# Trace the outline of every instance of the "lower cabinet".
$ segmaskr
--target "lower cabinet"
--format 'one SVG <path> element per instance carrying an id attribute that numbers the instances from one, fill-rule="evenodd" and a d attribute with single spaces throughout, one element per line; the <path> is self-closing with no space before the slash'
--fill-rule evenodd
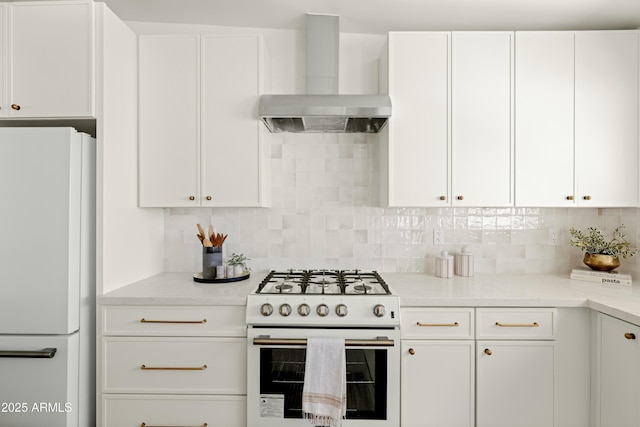
<path id="1" fill-rule="evenodd" d="M 401 312 L 402 326 L 401 427 L 556 427 L 556 358 L 557 311 L 553 308 L 403 308 Z"/>
<path id="2" fill-rule="evenodd" d="M 640 425 L 640 412 L 638 408 L 640 400 L 640 326 L 635 325 L 598 312 L 597 317 L 596 344 L 595 427 L 623 427 Z"/>
<path id="3" fill-rule="evenodd" d="M 103 399 L 104 421 L 102 425 L 106 427 L 138 426 L 191 426 L 195 427 L 212 426 L 244 427 L 245 423 L 238 420 L 245 420 L 246 404 L 246 396 L 164 395 L 149 395 L 119 394 L 117 395 L 105 395 Z"/>
<path id="4" fill-rule="evenodd" d="M 551 341 L 477 341 L 476 378 L 477 402 L 476 427 L 554 427 L 554 349 L 555 343 Z"/>
<path id="5" fill-rule="evenodd" d="M 246 330 L 244 326 L 245 306 L 223 307 L 102 306 L 102 320 L 101 357 L 99 361 L 102 408 L 100 414 L 101 427 L 133 426 L 181 426 L 246 427 Z"/>
<path id="6" fill-rule="evenodd" d="M 449 309 L 427 308 L 402 308 L 401 313 L 402 324 L 401 367 L 401 427 L 474 427 L 474 397 L 475 393 L 474 378 L 475 365 L 473 308 Z"/>

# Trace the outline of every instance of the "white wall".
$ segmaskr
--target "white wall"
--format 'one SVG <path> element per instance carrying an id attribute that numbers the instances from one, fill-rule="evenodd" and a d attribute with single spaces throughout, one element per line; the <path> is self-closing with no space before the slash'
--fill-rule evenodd
<path id="1" fill-rule="evenodd" d="M 164 222 L 162 209 L 137 209 L 137 39 L 135 34 L 100 2 L 96 9 L 104 12 L 104 37 L 99 37 L 97 55 L 99 75 L 97 81 L 98 116 L 97 131 L 97 221 L 96 229 L 97 251 L 97 295 L 119 288 L 130 283 L 163 271 L 164 237 Z M 97 34 L 102 34 L 99 28 Z"/>
<path id="2" fill-rule="evenodd" d="M 466 208 L 430 209 L 387 209 L 378 207 L 376 171 L 379 167 L 375 136 L 316 134 L 272 134 L 271 185 L 273 205 L 271 209 L 165 209 L 165 271 L 200 272 L 200 245 L 195 236 L 196 224 L 213 224 L 219 232 L 229 233 L 226 253 L 243 252 L 252 259 L 249 264 L 254 270 L 285 268 L 356 268 L 389 271 L 434 272 L 434 258 L 443 248 L 455 253 L 465 244 L 476 254 L 476 272 L 566 272 L 581 263 L 582 253 L 568 246 L 570 227 L 584 228 L 594 226 L 609 230 L 624 222 L 631 242 L 637 241 L 639 217 L 636 209 Z M 130 23 L 137 33 L 262 33 L 271 54 L 272 93 L 304 93 L 305 54 L 304 33 L 300 31 L 242 29 L 217 27 Z M 385 37 L 379 35 L 341 34 L 340 49 L 340 93 L 377 93 L 377 62 Z M 445 245 L 433 246 L 433 228 L 442 228 L 445 234 Z M 548 230 L 552 227 L 560 230 L 561 245 L 549 245 Z M 623 260 L 623 268 L 636 272 L 636 257 L 629 261 Z"/>

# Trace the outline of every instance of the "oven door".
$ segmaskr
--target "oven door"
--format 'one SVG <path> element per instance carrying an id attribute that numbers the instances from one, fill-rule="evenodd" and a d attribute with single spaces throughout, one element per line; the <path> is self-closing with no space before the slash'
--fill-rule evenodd
<path id="1" fill-rule="evenodd" d="M 398 329 L 338 329 L 248 328 L 247 427 L 266 427 L 309 426 L 302 418 L 302 397 L 306 352 L 306 338 L 315 337 L 344 338 L 346 347 L 347 395 L 347 414 L 342 426 L 362 426 L 397 427 L 399 423 L 400 334 Z"/>

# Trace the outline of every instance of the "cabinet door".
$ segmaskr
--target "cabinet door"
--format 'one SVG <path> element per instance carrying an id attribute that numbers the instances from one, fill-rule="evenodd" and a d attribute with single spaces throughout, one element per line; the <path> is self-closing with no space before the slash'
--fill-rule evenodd
<path id="1" fill-rule="evenodd" d="M 260 38 L 256 36 L 202 36 L 202 131 L 201 158 L 202 206 L 259 206 L 263 203 L 261 189 L 262 164 L 261 125 L 257 117 L 257 108 L 260 92 Z"/>
<path id="2" fill-rule="evenodd" d="M 550 206 L 557 207 L 574 205 L 574 136 L 573 131 L 574 109 L 574 32 L 517 32 L 515 46 L 515 126 L 516 130 L 515 145 L 515 201 L 517 206 Z"/>
<path id="3" fill-rule="evenodd" d="M 92 1 L 68 1 L 66 2 L 12 3 L 10 10 L 9 87 L 8 103 L 20 109 L 11 108 L 8 113 L 10 117 L 37 117 L 94 116 L 94 15 Z"/>
<path id="4" fill-rule="evenodd" d="M 458 341 L 402 340 L 401 375 L 401 427 L 474 427 L 474 345 L 473 340 Z"/>
<path id="5" fill-rule="evenodd" d="M 457 206 L 511 206 L 513 202 L 513 177 L 512 170 L 513 148 L 512 114 L 513 90 L 512 68 L 513 32 L 454 32 L 452 38 L 452 205 Z"/>
<path id="6" fill-rule="evenodd" d="M 389 140 L 386 146 L 388 166 L 388 194 L 384 195 L 389 206 L 445 206 L 449 204 L 448 178 L 450 165 L 448 149 L 449 135 L 449 47 L 450 33 L 392 32 L 389 36 L 388 58 L 389 92 L 393 105 L 393 114 L 389 121 Z"/>
<path id="7" fill-rule="evenodd" d="M 555 425 L 554 402 L 554 351 L 555 343 L 551 341 L 477 341 L 476 360 L 477 377 L 476 390 L 477 396 L 476 427 L 551 427 Z"/>
<path id="8" fill-rule="evenodd" d="M 597 366 L 596 389 L 596 427 L 637 427 L 640 422 L 640 415 L 638 411 L 638 402 L 640 402 L 640 389 L 639 385 L 640 373 L 640 327 L 599 313 L 598 317 L 597 342 L 597 351 L 596 362 Z"/>
<path id="9" fill-rule="evenodd" d="M 140 40 L 139 57 L 139 186 L 140 207 L 178 207 L 199 206 L 199 129 L 199 69 L 198 62 L 199 36 L 141 36 Z"/>
<path id="10" fill-rule="evenodd" d="M 635 206 L 638 202 L 638 51 L 638 31 L 621 32 L 577 32 L 575 42 L 575 128 L 578 201 L 583 206 Z"/>

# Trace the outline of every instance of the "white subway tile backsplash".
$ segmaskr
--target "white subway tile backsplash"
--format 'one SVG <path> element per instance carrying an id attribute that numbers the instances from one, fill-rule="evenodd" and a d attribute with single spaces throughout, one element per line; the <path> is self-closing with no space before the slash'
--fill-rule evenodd
<path id="1" fill-rule="evenodd" d="M 378 208 L 377 137 L 361 134 L 281 134 L 273 137 L 271 147 L 271 208 L 173 208 L 165 210 L 165 270 L 195 272 L 201 268 L 201 247 L 196 237 L 196 224 L 213 224 L 217 232 L 228 234 L 225 253 L 240 252 L 251 258 L 249 266 L 254 270 L 297 268 L 348 268 L 371 269 L 386 272 L 434 272 L 434 259 L 443 248 L 454 254 L 465 245 L 475 254 L 475 272 L 522 273 L 565 273 L 581 263 L 582 253 L 569 245 L 569 227 L 584 228 L 594 226 L 610 230 L 624 222 L 628 239 L 640 245 L 639 214 L 637 209 L 515 208 Z M 560 231 L 560 245 L 552 246 L 548 240 L 548 229 L 552 227 Z M 433 245 L 433 231 L 436 227 L 444 231 L 445 245 Z M 635 258 L 623 261 L 623 269 L 631 272 L 639 270 Z"/>

